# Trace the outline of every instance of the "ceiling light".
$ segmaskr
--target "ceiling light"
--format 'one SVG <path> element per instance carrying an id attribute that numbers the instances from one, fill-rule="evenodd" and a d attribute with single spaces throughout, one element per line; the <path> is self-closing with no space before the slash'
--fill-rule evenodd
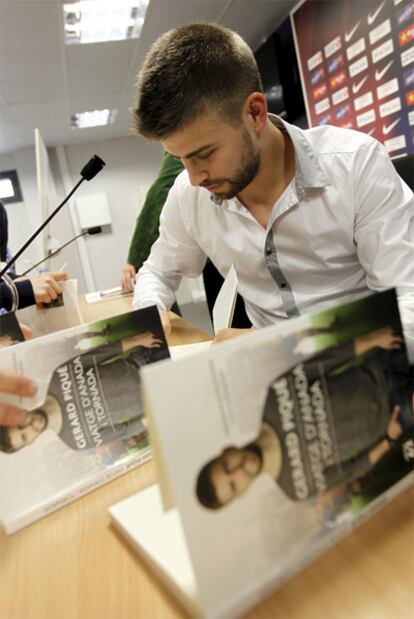
<path id="1" fill-rule="evenodd" d="M 139 37 L 142 29 L 149 0 L 83 0 L 63 5 L 65 40 L 66 44 L 94 43 L 99 42 L 120 40 Z"/>
<path id="2" fill-rule="evenodd" d="M 118 111 L 117 109 L 104 109 L 102 110 L 96 110 L 76 113 L 71 116 L 71 127 L 72 129 L 102 126 L 110 124 L 114 122 Z"/>

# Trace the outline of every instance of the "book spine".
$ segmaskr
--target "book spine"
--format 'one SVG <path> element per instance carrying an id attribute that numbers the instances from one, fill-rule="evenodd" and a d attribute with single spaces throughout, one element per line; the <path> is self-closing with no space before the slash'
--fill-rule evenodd
<path id="1" fill-rule="evenodd" d="M 143 464 L 152 459 L 152 451 L 151 447 L 147 447 L 137 454 L 133 456 L 128 460 L 106 471 L 102 471 L 94 478 L 86 480 L 76 487 L 58 497 L 54 500 L 42 505 L 35 506 L 31 509 L 12 521 L 3 523 L 4 530 L 8 535 L 14 533 L 41 518 L 49 514 L 70 503 L 80 497 L 94 490 L 108 482 L 136 467 Z"/>

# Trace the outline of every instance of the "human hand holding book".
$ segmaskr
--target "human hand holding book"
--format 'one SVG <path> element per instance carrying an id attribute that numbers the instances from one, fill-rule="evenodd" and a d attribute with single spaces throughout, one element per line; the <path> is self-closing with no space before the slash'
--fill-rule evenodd
<path id="1" fill-rule="evenodd" d="M 0 392 L 13 394 L 17 396 L 28 397 L 35 395 L 37 387 L 33 381 L 23 376 L 10 372 L 4 370 L 0 370 Z M 0 425 L 8 425 L 10 426 L 23 424 L 27 417 L 27 411 L 12 405 L 0 403 Z"/>
<path id="2" fill-rule="evenodd" d="M 0 370 L 0 393 L 9 393 L 23 397 L 29 397 L 35 395 L 37 388 L 36 384 L 31 380 L 24 376 L 4 370 Z M 28 416 L 28 412 L 19 407 L 7 404 L 0 404 L 0 425 L 17 425 L 24 424 Z M 22 334 L 25 340 L 32 338 L 32 332 L 26 325 L 18 323 L 13 313 L 7 315 L 7 324 L 10 329 L 12 323 L 19 332 L 2 336 L 0 346 L 7 346 L 15 343 L 15 338 L 21 339 Z"/>

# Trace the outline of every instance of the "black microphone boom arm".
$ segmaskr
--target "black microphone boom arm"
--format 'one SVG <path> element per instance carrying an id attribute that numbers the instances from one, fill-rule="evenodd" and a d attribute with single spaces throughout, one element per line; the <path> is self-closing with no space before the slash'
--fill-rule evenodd
<path id="1" fill-rule="evenodd" d="M 5 266 L 0 273 L 0 279 L 16 261 L 25 250 L 48 224 L 75 192 L 84 180 L 90 180 L 105 166 L 105 162 L 101 158 L 94 154 L 83 168 L 82 167 L 81 174 L 82 177 L 68 195 L 48 217 L 28 240 Z"/>

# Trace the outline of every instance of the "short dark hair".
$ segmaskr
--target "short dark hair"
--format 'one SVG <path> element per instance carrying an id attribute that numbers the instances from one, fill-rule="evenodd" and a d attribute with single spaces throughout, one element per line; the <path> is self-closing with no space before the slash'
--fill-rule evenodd
<path id="1" fill-rule="evenodd" d="M 236 125 L 240 123 L 243 103 L 252 92 L 264 92 L 254 56 L 250 48 L 239 35 L 228 29 L 215 24 L 199 22 L 173 29 L 161 36 L 153 45 L 148 53 L 138 79 L 135 104 L 132 110 L 134 127 L 137 133 L 152 139 L 161 140 L 187 125 L 203 112 L 215 112 L 220 114 L 231 123 Z"/>
<path id="2" fill-rule="evenodd" d="M 218 457 L 205 465 L 201 470 L 197 478 L 196 491 L 197 498 L 203 506 L 213 510 L 222 507 L 222 503 L 219 502 L 212 479 L 211 472 L 212 466 L 218 461 Z"/>
<path id="3" fill-rule="evenodd" d="M 0 426 L 0 451 L 6 453 L 13 453 L 16 451 L 13 447 L 11 443 L 9 432 L 9 426 Z"/>
<path id="4" fill-rule="evenodd" d="M 17 426 L 0 426 L 0 451 L 6 453 L 14 453 L 21 448 L 16 449 L 13 446 L 10 439 L 10 429 Z M 46 412 L 40 408 L 34 410 L 31 412 L 41 415 L 46 422 L 45 426 L 42 430 L 42 432 L 47 428 L 48 424 L 48 416 Z"/>

